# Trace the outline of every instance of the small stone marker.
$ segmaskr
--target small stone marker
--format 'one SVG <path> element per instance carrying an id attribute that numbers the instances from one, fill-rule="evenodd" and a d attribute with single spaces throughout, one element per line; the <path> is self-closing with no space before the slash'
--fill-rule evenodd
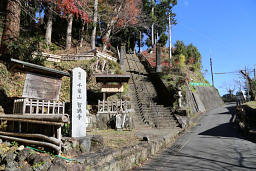
<path id="1" fill-rule="evenodd" d="M 86 114 L 86 104 L 87 100 L 86 83 L 86 73 L 83 69 L 79 68 L 74 68 L 72 71 L 72 137 L 82 137 L 86 136 L 86 121 L 87 123 Z"/>
<path id="2" fill-rule="evenodd" d="M 119 113 L 117 114 L 116 115 L 116 129 L 118 130 L 122 129 L 122 118 L 120 117 L 122 117 L 120 113 Z"/>

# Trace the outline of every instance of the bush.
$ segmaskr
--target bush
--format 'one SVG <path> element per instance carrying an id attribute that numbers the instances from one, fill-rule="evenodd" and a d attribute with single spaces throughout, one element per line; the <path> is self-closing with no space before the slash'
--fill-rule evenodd
<path id="1" fill-rule="evenodd" d="M 38 53 L 38 55 L 34 56 L 33 57 L 33 52 L 41 52 L 40 51 L 39 44 L 40 40 L 39 38 L 31 37 L 33 38 L 23 39 L 25 38 L 20 38 L 7 46 L 10 51 L 9 58 L 13 58 L 33 63 L 40 65 L 44 65 L 45 59 Z"/>

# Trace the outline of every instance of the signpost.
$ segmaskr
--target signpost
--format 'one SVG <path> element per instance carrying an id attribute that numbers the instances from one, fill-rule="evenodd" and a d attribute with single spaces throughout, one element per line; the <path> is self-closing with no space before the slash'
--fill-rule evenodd
<path id="1" fill-rule="evenodd" d="M 62 82 L 60 78 L 54 78 L 32 73 L 27 73 L 23 91 L 23 93 L 22 97 L 29 98 L 37 99 L 52 100 L 58 100 L 61 87 L 61 82 Z"/>
<path id="2" fill-rule="evenodd" d="M 86 73 L 83 69 L 79 68 L 74 68 L 72 71 L 72 137 L 82 137 L 86 136 L 86 120 L 87 122 L 86 115 L 86 104 L 87 100 L 86 83 Z"/>

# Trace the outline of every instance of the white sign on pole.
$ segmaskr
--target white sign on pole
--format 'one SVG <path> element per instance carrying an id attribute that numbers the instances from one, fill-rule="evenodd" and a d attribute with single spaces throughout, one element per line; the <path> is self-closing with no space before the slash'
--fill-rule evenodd
<path id="1" fill-rule="evenodd" d="M 72 137 L 82 137 L 86 136 L 86 120 L 87 122 L 86 115 L 86 104 L 87 100 L 86 81 L 86 73 L 83 69 L 79 68 L 74 68 L 72 71 Z"/>

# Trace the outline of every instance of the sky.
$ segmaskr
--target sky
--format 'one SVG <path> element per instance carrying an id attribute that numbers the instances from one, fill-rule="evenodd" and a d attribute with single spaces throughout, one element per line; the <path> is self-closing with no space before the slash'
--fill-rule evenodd
<path id="1" fill-rule="evenodd" d="M 255 65 L 256 68 L 256 54 L 253 53 L 256 51 L 256 0 L 243 0 L 245 1 L 237 0 L 178 0 L 178 4 L 172 10 L 176 13 L 177 25 L 172 26 L 172 44 L 174 45 L 177 40 L 182 40 L 187 45 L 191 43 L 198 48 L 202 56 L 202 62 L 203 70 L 207 69 L 209 71 L 205 76 L 207 80 L 211 83 L 210 64 L 210 56 L 212 57 L 213 65 L 213 72 L 216 73 L 238 71 L 234 73 L 224 74 L 214 74 L 214 80 L 215 86 L 219 91 L 221 95 L 226 94 L 227 93 L 226 88 L 231 88 L 235 87 L 238 91 L 239 87 L 235 80 L 239 80 L 242 82 L 241 74 L 237 74 L 239 70 L 247 68 L 252 71 Z M 253 72 L 250 72 L 251 76 L 253 77 Z"/>

